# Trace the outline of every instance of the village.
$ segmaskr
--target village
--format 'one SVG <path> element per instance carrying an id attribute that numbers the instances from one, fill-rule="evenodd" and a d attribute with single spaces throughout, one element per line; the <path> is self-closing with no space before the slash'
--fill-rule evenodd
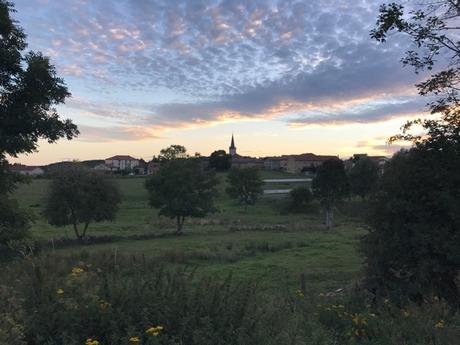
<path id="1" fill-rule="evenodd" d="M 233 134 L 228 151 L 228 156 L 231 163 L 231 167 L 257 167 L 262 170 L 283 172 L 288 174 L 297 175 L 314 175 L 317 169 L 325 161 L 332 159 L 340 159 L 338 155 L 318 155 L 313 153 L 289 154 L 278 156 L 256 157 L 238 155 Z M 138 176 L 155 174 L 160 167 L 160 158 L 154 157 L 149 161 L 129 155 L 116 155 L 100 160 L 82 161 L 93 169 L 99 171 L 109 174 L 120 175 Z M 30 166 L 17 163 L 10 166 L 11 170 L 17 173 L 30 176 L 41 176 L 47 173 L 48 167 L 60 163 L 56 163 L 46 166 Z M 389 158 L 385 156 L 369 156 L 365 153 L 357 153 L 344 161 L 346 168 L 350 168 L 356 160 L 362 157 L 366 157 L 373 161 L 381 170 Z M 209 167 L 209 157 L 196 154 L 194 158 L 200 160 L 204 169 Z"/>

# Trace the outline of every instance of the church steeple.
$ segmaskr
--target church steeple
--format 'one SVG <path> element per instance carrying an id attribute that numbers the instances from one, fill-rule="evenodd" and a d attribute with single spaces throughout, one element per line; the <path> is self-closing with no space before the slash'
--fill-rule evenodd
<path id="1" fill-rule="evenodd" d="M 232 156 L 236 155 L 236 146 L 235 146 L 233 133 L 232 132 L 231 144 L 229 148 L 229 154 Z"/>

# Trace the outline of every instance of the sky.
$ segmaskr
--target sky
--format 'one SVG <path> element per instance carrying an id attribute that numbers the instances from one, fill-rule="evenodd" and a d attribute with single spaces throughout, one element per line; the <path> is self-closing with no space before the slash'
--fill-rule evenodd
<path id="1" fill-rule="evenodd" d="M 344 158 L 356 153 L 390 155 L 401 147 L 386 144 L 388 137 L 398 132 L 406 120 L 423 114 L 428 100 L 418 95 L 414 84 L 424 78 L 401 64 L 400 59 L 411 44 L 404 36 L 395 33 L 384 45 L 372 40 L 368 34 L 375 24 L 381 1 L 369 0 L 302 1 L 294 0 L 224 0 L 218 1 L 186 0 L 17 0 L 15 18 L 25 30 L 30 50 L 41 51 L 51 58 L 59 76 L 63 77 L 72 95 L 58 110 L 62 117 L 73 119 L 82 134 L 72 141 L 61 140 L 55 144 L 40 143 L 39 152 L 12 159 L 27 164 L 43 164 L 64 160 L 103 159 L 116 154 L 127 154 L 139 158 L 149 159 L 163 148 L 173 144 L 184 145 L 191 155 L 197 152 L 206 155 L 218 149 L 228 150 L 232 132 L 240 155 L 263 156 L 310 152 L 337 155 Z"/>

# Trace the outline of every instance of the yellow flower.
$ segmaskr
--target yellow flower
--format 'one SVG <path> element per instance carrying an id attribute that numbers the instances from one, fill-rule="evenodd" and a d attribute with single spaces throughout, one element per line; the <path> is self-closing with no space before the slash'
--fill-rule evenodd
<path id="1" fill-rule="evenodd" d="M 364 336 L 366 332 L 365 333 L 365 329 L 355 329 L 355 330 L 354 334 L 359 337 L 360 336 Z"/>
<path id="2" fill-rule="evenodd" d="M 321 293 L 317 296 L 322 297 L 326 296 L 325 295 L 324 293 Z"/>
<path id="3" fill-rule="evenodd" d="M 161 326 L 152 326 L 146 330 L 146 333 L 151 336 L 158 336 L 163 329 L 163 327 Z"/>
<path id="4" fill-rule="evenodd" d="M 445 324 L 444 320 L 440 320 L 435 324 L 435 328 L 436 328 L 440 329 L 445 328 Z"/>
<path id="5" fill-rule="evenodd" d="M 109 304 L 108 302 L 104 300 L 100 300 L 100 306 L 101 310 L 105 310 L 110 306 L 110 302 Z"/>
<path id="6" fill-rule="evenodd" d="M 140 343 L 140 338 L 138 336 L 134 336 L 130 338 L 129 341 L 130 343 L 134 343 L 135 344 Z"/>
<path id="7" fill-rule="evenodd" d="M 63 295 L 64 294 L 64 290 L 61 288 L 60 288 L 56 290 L 56 293 L 59 295 Z"/>
<path id="8" fill-rule="evenodd" d="M 303 298 L 304 296 L 303 292 L 300 290 L 296 290 L 296 295 L 299 297 Z"/>
<path id="9" fill-rule="evenodd" d="M 405 310 L 404 309 L 403 314 L 405 317 L 409 317 L 410 315 L 411 314 L 407 311 Z"/>
<path id="10" fill-rule="evenodd" d="M 74 277 L 78 276 L 79 275 L 84 272 L 84 269 L 83 269 L 79 267 L 74 267 L 71 271 L 70 275 Z"/>
<path id="11" fill-rule="evenodd" d="M 99 341 L 96 340 L 91 338 L 88 338 L 85 343 L 85 345 L 100 345 Z"/>

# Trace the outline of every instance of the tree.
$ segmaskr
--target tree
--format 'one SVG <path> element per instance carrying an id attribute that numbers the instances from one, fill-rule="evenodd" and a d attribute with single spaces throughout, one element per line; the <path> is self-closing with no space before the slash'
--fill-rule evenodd
<path id="1" fill-rule="evenodd" d="M 240 203 L 244 204 L 245 210 L 247 212 L 247 206 L 255 204 L 258 199 L 263 193 L 262 187 L 264 183 L 260 175 L 260 170 L 256 167 L 245 167 L 241 168 L 232 168 L 227 177 L 229 185 L 226 190 L 229 196 L 233 198 L 238 199 Z"/>
<path id="2" fill-rule="evenodd" d="M 328 229 L 334 226 L 334 209 L 337 203 L 347 195 L 349 189 L 347 177 L 345 171 L 343 162 L 338 159 L 331 159 L 324 162 L 318 169 L 315 177 L 312 182 L 313 195 L 320 200 L 325 212 L 325 222 L 327 229 Z"/>
<path id="3" fill-rule="evenodd" d="M 145 185 L 149 195 L 149 202 L 151 206 L 160 210 L 159 214 L 176 220 L 177 227 L 176 231 L 177 235 L 182 233 L 183 225 L 186 217 L 203 217 L 210 213 L 215 211 L 214 204 L 214 199 L 217 193 L 216 187 L 217 181 L 213 172 L 204 170 L 197 159 L 176 159 L 165 163 L 160 167 L 159 171 L 147 179 Z"/>
<path id="4" fill-rule="evenodd" d="M 297 187 L 291 190 L 289 194 L 289 209 L 293 211 L 295 211 L 306 210 L 306 209 L 311 202 L 313 198 L 312 192 L 311 192 L 309 187 L 305 186 L 300 186 L 302 187 Z"/>
<path id="5" fill-rule="evenodd" d="M 411 150 L 399 153 L 386 165 L 370 222 L 372 227 L 362 241 L 362 250 L 366 256 L 367 285 L 377 293 L 383 294 L 388 293 L 420 301 L 427 295 L 434 294 L 445 298 L 458 307 L 459 293 L 456 278 L 460 269 L 459 251 L 460 247 L 459 207 L 460 183 L 458 172 L 460 165 L 460 110 L 458 98 L 460 75 L 460 44 L 458 40 L 460 5 L 458 1 L 444 0 L 419 4 L 417 9 L 407 14 L 403 6 L 395 3 L 381 6 L 376 29 L 371 32 L 372 37 L 382 42 L 386 41 L 388 32 L 396 30 L 409 36 L 418 47 L 417 51 L 407 51 L 403 63 L 414 67 L 416 72 L 435 69 L 439 71 L 417 85 L 420 94 L 434 96 L 436 100 L 429 104 L 432 114 L 440 115 L 436 118 L 422 119 L 406 122 L 401 133 L 390 138 L 390 142 L 397 140 L 409 140 L 415 144 Z M 426 132 L 420 135 L 411 134 L 412 125 L 421 125 Z"/>
<path id="6" fill-rule="evenodd" d="M 172 145 L 167 148 L 162 149 L 158 158 L 159 158 L 160 162 L 165 162 L 170 161 L 176 159 L 182 159 L 187 158 L 189 157 L 184 146 L 178 145 Z"/>
<path id="7" fill-rule="evenodd" d="M 376 191 L 379 176 L 378 175 L 378 166 L 370 158 L 366 157 L 359 157 L 356 161 L 353 166 L 350 170 L 348 176 L 349 177 L 350 191 L 354 194 L 359 196 L 363 199 Z"/>
<path id="8" fill-rule="evenodd" d="M 50 224 L 56 226 L 61 226 L 72 225 L 77 239 L 82 240 L 85 238 L 88 227 L 90 223 L 114 220 L 117 212 L 120 201 L 120 195 L 118 189 L 109 178 L 84 166 L 80 163 L 73 163 L 59 169 L 54 173 L 54 177 L 50 184 L 45 203 L 43 214 Z"/>
<path id="9" fill-rule="evenodd" d="M 437 72 L 424 81 L 416 85 L 421 95 L 436 95 L 438 99 L 428 104 L 432 114 L 441 115 L 438 119 L 419 119 L 407 122 L 402 128 L 402 133 L 390 138 L 390 142 L 398 140 L 409 140 L 417 143 L 441 139 L 447 141 L 454 137 L 458 137 L 460 129 L 459 85 L 460 81 L 460 42 L 458 38 L 460 27 L 458 23 L 460 16 L 460 2 L 455 0 L 441 0 L 439 1 L 425 2 L 414 4 L 415 8 L 407 13 L 403 5 L 395 3 L 381 5 L 375 29 L 371 31 L 371 37 L 380 42 L 386 42 L 389 32 L 397 31 L 406 35 L 417 45 L 417 50 L 408 50 L 402 60 L 403 64 L 414 67 L 416 73 L 426 70 L 430 71 L 436 68 Z M 411 134 L 410 130 L 415 124 L 423 127 L 426 133 L 417 135 Z"/>
<path id="10" fill-rule="evenodd" d="M 228 154 L 223 150 L 216 150 L 210 155 L 209 160 L 209 167 L 214 169 L 217 171 L 226 171 L 230 169 L 231 165 L 231 156 Z"/>
<path id="11" fill-rule="evenodd" d="M 460 267 L 460 183 L 458 151 L 454 149 L 443 152 L 415 148 L 409 151 L 403 151 L 397 154 L 387 163 L 382 177 L 380 190 L 369 221 L 372 228 L 362 241 L 362 250 L 366 258 L 367 285 L 379 294 L 391 293 L 399 298 L 405 297 L 421 302 L 425 296 L 436 295 L 457 304 L 460 296 L 456 280 Z"/>
<path id="12" fill-rule="evenodd" d="M 37 150 L 37 143 L 39 139 L 44 139 L 51 143 L 61 138 L 71 139 L 78 134 L 77 127 L 69 120 L 61 120 L 54 106 L 62 103 L 70 94 L 62 79 L 56 75 L 56 70 L 47 57 L 38 52 L 24 52 L 27 46 L 26 37 L 23 31 L 10 16 L 14 9 L 12 3 L 4 0 L 0 0 L 0 198 L 2 218 L 1 237 L 6 238 L 5 234 L 9 234 L 13 238 L 17 238 L 17 234 L 24 234 L 29 225 L 30 217 L 18 209 L 17 203 L 9 199 L 9 195 L 18 182 L 24 181 L 8 170 L 7 155 L 15 157 L 19 154 L 26 153 L 31 153 Z M 13 234 L 16 228 L 17 233 Z"/>

